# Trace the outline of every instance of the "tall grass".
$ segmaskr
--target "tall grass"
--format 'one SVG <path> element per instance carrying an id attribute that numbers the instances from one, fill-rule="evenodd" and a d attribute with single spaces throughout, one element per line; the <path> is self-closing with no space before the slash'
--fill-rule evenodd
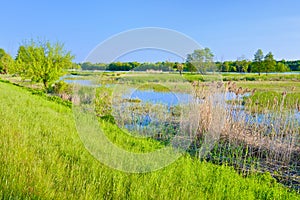
<path id="1" fill-rule="evenodd" d="M 186 154 L 170 166 L 155 172 L 140 174 L 129 174 L 113 170 L 103 165 L 87 152 L 77 134 L 71 109 L 63 105 L 48 101 L 39 96 L 33 95 L 28 91 L 13 85 L 0 82 L 0 119 L 1 123 L 0 128 L 0 199 L 7 199 L 300 199 L 299 195 L 285 188 L 279 184 L 267 174 L 254 174 L 244 178 L 231 167 L 221 166 L 199 161 Z M 124 140 L 130 141 L 116 125 L 105 122 L 106 130 L 113 135 L 112 142 L 124 145 Z M 138 150 L 138 147 L 146 146 L 153 148 L 157 142 L 152 140 L 143 140 L 130 143 Z"/>
<path id="2" fill-rule="evenodd" d="M 198 143 L 193 147 L 196 153 L 203 143 L 207 135 L 211 134 L 210 128 L 218 125 L 223 122 L 222 130 L 217 141 L 211 151 L 203 158 L 215 163 L 232 165 L 245 174 L 255 171 L 267 171 L 283 183 L 299 190 L 300 186 L 300 164 L 299 160 L 300 156 L 300 122 L 297 116 L 296 103 L 298 102 L 297 95 L 290 95 L 287 102 L 288 95 L 285 93 L 280 94 L 280 97 L 271 97 L 271 99 L 278 98 L 278 101 L 272 103 L 263 95 L 256 96 L 255 91 L 246 101 L 246 106 L 243 98 L 238 96 L 223 108 L 223 121 L 214 117 L 220 115 L 220 109 L 214 105 L 214 97 L 220 98 L 214 94 L 222 94 L 226 95 L 229 91 L 239 94 L 243 93 L 243 88 L 237 87 L 235 83 L 230 82 L 227 84 L 220 83 L 200 83 L 196 87 L 197 96 L 205 100 L 200 104 L 201 111 L 199 124 Z M 255 103 L 251 103 L 251 99 L 256 99 Z"/>

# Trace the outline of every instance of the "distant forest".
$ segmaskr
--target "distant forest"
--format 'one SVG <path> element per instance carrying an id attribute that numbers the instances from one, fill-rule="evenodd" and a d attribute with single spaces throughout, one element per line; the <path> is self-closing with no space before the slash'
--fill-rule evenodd
<path id="1" fill-rule="evenodd" d="M 274 59 L 274 55 L 270 52 L 265 55 L 261 49 L 259 49 L 255 52 L 253 60 L 251 61 L 242 56 L 235 61 L 214 62 L 214 55 L 209 48 L 197 49 L 192 53 L 187 55 L 186 62 L 182 63 L 174 62 L 163 62 L 149 63 L 127 62 L 115 62 L 108 64 L 98 63 L 94 64 L 89 62 L 87 62 L 80 64 L 82 70 L 98 70 L 121 71 L 145 71 L 149 70 L 166 71 L 178 71 L 181 73 L 182 71 L 191 72 L 197 72 L 201 73 L 212 72 L 234 72 L 245 73 L 252 72 L 262 74 L 260 73 L 281 72 L 296 71 L 300 71 L 300 60 L 292 61 L 284 61 L 286 60 L 277 61 Z"/>
<path id="2" fill-rule="evenodd" d="M 175 62 L 171 62 L 166 61 L 166 62 L 147 63 L 131 62 L 114 62 L 109 64 L 99 63 L 89 63 L 91 62 L 79 63 L 82 70 L 98 70 L 119 71 L 131 71 L 129 70 L 138 71 L 156 70 L 159 71 L 179 71 L 178 69 L 179 63 Z M 207 71 L 230 72 L 259 72 L 253 61 L 240 61 L 239 60 L 235 61 L 214 62 L 212 69 Z M 300 60 L 293 61 L 289 61 L 281 60 L 282 61 L 277 61 L 273 68 L 268 72 L 279 72 L 296 71 L 300 71 Z M 189 72 L 196 72 L 197 69 L 192 63 L 187 62 L 181 63 L 183 67 L 182 71 Z M 261 72 L 265 72 L 263 65 L 262 67 Z M 247 69 L 245 71 L 245 65 Z"/>

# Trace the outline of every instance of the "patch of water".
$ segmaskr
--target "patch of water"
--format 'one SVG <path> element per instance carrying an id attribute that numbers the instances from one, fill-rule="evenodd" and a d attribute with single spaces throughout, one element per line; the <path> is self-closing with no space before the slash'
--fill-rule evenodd
<path id="1" fill-rule="evenodd" d="M 95 87 L 96 86 L 100 86 L 100 84 L 95 84 L 93 80 L 87 79 L 80 79 L 80 76 L 74 75 L 69 75 L 71 74 L 63 76 L 59 79 L 69 84 L 77 84 L 83 86 L 91 86 Z"/>
<path id="2" fill-rule="evenodd" d="M 129 93 L 123 95 L 123 98 L 130 99 L 138 99 L 142 101 L 142 102 L 146 102 L 154 104 L 162 104 L 170 106 L 181 104 L 186 104 L 192 101 L 193 98 L 191 94 L 185 93 L 163 92 L 159 92 L 151 90 L 137 90 L 131 89 Z"/>

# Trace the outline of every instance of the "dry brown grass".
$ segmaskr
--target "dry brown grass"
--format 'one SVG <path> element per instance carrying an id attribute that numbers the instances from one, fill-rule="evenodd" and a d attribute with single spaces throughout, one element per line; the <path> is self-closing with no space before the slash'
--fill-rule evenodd
<path id="1" fill-rule="evenodd" d="M 225 104 L 222 109 L 218 103 L 220 96 L 225 96 L 226 92 L 233 92 L 237 95 L 248 93 L 255 94 L 255 89 L 252 90 L 239 87 L 233 82 L 228 82 L 224 84 L 219 82 L 207 83 L 202 83 L 194 82 L 193 85 L 195 89 L 195 96 L 200 99 L 199 108 L 200 115 L 196 149 L 201 150 L 201 146 L 208 135 L 213 134 L 218 140 L 213 143 L 214 148 L 219 150 L 210 152 L 208 158 L 217 162 L 233 164 L 240 170 L 244 172 L 255 171 L 268 171 L 275 177 L 287 184 L 299 188 L 300 178 L 300 129 L 293 110 L 284 110 L 280 109 L 271 111 L 265 110 L 260 117 L 260 122 L 256 121 L 247 121 L 250 115 L 257 115 L 248 113 L 243 109 L 242 103 L 242 99 L 238 99 L 229 104 Z M 217 138 L 213 129 L 220 126 L 221 124 L 222 128 Z M 237 113 L 241 115 L 235 118 L 233 113 Z M 276 104 L 277 99 L 274 99 L 274 104 Z M 254 106 L 260 106 L 258 103 Z"/>

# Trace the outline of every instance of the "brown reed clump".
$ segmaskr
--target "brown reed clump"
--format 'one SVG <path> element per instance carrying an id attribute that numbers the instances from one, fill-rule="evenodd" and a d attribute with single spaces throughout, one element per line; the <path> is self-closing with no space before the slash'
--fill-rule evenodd
<path id="1" fill-rule="evenodd" d="M 197 138 L 197 149 L 201 149 L 202 142 L 209 134 L 213 134 L 217 140 L 213 144 L 217 150 L 208 154 L 208 158 L 218 163 L 230 163 L 240 170 L 244 171 L 268 171 L 279 180 L 285 183 L 293 183 L 292 186 L 300 187 L 300 132 L 299 124 L 294 116 L 294 110 L 283 110 L 274 108 L 280 108 L 278 99 L 274 96 L 273 103 L 273 110 L 271 111 L 263 108 L 259 109 L 261 106 L 258 99 L 255 103 L 255 109 L 248 110 L 263 110 L 263 113 L 248 113 L 241 106 L 243 100 L 234 101 L 232 103 L 219 104 L 221 95 L 225 97 L 227 92 L 233 92 L 237 95 L 251 92 L 252 96 L 256 91 L 256 89 L 250 90 L 239 87 L 233 82 L 229 82 L 225 84 L 215 83 L 203 83 L 198 86 L 202 90 L 197 90 L 195 96 L 205 96 L 205 101 L 200 101 L 199 106 L 199 124 Z M 221 124 L 222 128 L 217 138 L 214 130 Z M 297 101 L 296 106 L 297 110 L 300 111 L 300 105 Z M 283 98 L 287 95 L 286 91 L 282 93 Z M 252 99 L 247 99 L 248 103 Z"/>

